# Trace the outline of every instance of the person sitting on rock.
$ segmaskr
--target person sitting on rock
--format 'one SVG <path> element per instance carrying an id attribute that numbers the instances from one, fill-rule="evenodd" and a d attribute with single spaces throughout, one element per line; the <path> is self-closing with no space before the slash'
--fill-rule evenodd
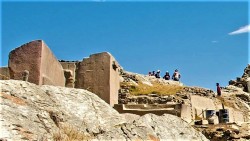
<path id="1" fill-rule="evenodd" d="M 177 69 L 176 69 L 172 76 L 172 79 L 175 81 L 180 81 L 178 80 L 182 77 L 181 76 Z"/>
<path id="2" fill-rule="evenodd" d="M 163 78 L 163 79 L 168 80 L 170 80 L 170 75 L 168 71 L 166 71 L 166 73 Z"/>
<path id="3" fill-rule="evenodd" d="M 160 78 L 160 71 L 159 69 L 155 75 L 156 78 Z"/>
<path id="4" fill-rule="evenodd" d="M 152 72 L 151 76 L 155 76 L 155 71 L 152 71 Z"/>
<path id="5" fill-rule="evenodd" d="M 152 76 L 152 73 L 150 72 L 149 71 L 148 76 Z"/>

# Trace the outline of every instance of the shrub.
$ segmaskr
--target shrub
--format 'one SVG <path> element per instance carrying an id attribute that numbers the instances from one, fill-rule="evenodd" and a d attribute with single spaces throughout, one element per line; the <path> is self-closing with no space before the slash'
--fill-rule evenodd
<path id="1" fill-rule="evenodd" d="M 53 134 L 53 140 L 56 141 L 81 141 L 90 140 L 91 138 L 91 136 L 89 135 L 87 135 L 75 128 L 71 126 L 67 125 L 63 126 L 62 126 L 58 132 Z"/>

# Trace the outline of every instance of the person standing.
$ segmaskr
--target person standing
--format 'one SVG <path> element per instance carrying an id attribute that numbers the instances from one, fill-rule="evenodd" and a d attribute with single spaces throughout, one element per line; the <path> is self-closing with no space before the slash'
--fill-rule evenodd
<path id="1" fill-rule="evenodd" d="M 216 83 L 217 89 L 217 96 L 221 96 L 221 89 L 219 83 Z"/>

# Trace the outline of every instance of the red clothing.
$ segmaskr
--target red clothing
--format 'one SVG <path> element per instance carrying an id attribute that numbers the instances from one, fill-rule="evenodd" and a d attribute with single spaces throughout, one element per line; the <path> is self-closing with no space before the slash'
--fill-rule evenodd
<path id="1" fill-rule="evenodd" d="M 221 89 L 218 85 L 217 87 L 217 95 L 220 96 L 221 94 Z"/>

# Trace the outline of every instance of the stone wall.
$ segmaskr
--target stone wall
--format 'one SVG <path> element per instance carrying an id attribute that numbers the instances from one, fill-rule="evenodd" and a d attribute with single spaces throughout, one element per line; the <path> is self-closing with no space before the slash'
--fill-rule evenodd
<path id="1" fill-rule="evenodd" d="M 76 74 L 76 78 L 75 87 L 78 88 L 82 88 L 90 91 L 96 94 L 105 101 L 109 104 L 113 106 L 113 105 L 118 103 L 118 91 L 120 87 L 120 83 L 119 74 L 120 66 L 111 54 L 106 52 L 102 52 L 104 53 L 93 54 L 88 58 L 83 59 L 83 61 L 79 63 L 79 65 Z"/>
<path id="2" fill-rule="evenodd" d="M 9 72 L 9 68 L 7 67 L 0 67 L 0 80 L 6 80 L 10 78 Z"/>
<path id="3" fill-rule="evenodd" d="M 9 60 L 8 64 L 10 71 L 10 75 L 11 79 L 20 80 L 22 80 L 22 74 L 24 70 L 28 70 L 30 72 L 29 77 L 29 82 L 37 84 L 40 84 L 40 72 L 41 66 L 40 64 L 41 60 L 41 56 L 42 50 L 41 52 L 42 46 L 42 41 L 38 40 L 37 41 L 33 41 L 25 44 L 13 50 L 9 53 Z"/>
<path id="4" fill-rule="evenodd" d="M 36 40 L 25 44 L 17 48 L 10 52 L 9 57 L 9 61 L 10 79 L 23 80 L 23 75 L 25 71 L 29 76 L 27 81 L 34 83 L 38 85 L 49 85 L 64 86 L 74 88 L 82 88 L 90 91 L 97 94 L 101 98 L 109 104 L 113 106 L 113 105 L 118 103 L 118 91 L 120 87 L 120 79 L 119 74 L 121 69 L 119 65 L 115 59 L 111 54 L 106 52 L 90 55 L 90 57 L 85 59 L 81 62 L 73 61 L 63 61 L 59 62 L 45 43 L 41 40 Z"/>
<path id="5" fill-rule="evenodd" d="M 205 115 L 201 113 L 205 110 L 216 110 L 216 108 L 213 100 L 208 98 L 196 95 L 191 95 L 191 99 L 192 111 L 193 114 L 192 117 L 196 117 L 203 118 L 203 115 Z"/>
<path id="6" fill-rule="evenodd" d="M 78 62 L 76 61 L 60 61 L 60 63 L 62 66 L 64 70 L 65 80 L 66 78 L 65 85 L 67 87 L 74 88 L 75 86 L 76 71 Z"/>
<path id="7" fill-rule="evenodd" d="M 41 40 L 36 40 L 25 44 L 11 51 L 9 55 L 9 63 L 10 75 L 11 79 L 22 80 L 22 74 L 25 70 L 29 71 L 29 76 L 28 81 L 32 83 L 34 83 L 38 85 L 50 85 L 63 86 L 65 85 L 65 81 L 63 69 L 62 67 L 53 54 L 46 44 Z"/>
<path id="8" fill-rule="evenodd" d="M 119 113 L 129 113 L 139 115 L 141 116 L 147 114 L 151 113 L 156 115 L 171 114 L 179 117 L 183 117 L 182 113 L 181 112 L 182 108 L 182 104 L 115 104 L 114 107 Z"/>
<path id="9" fill-rule="evenodd" d="M 43 81 L 40 81 L 42 85 L 50 85 L 65 86 L 65 82 L 64 73 L 63 69 L 61 65 L 54 55 L 45 43 L 45 42 L 42 41 L 42 49 L 41 66 L 41 72 L 42 76 L 41 76 Z"/>
<path id="10" fill-rule="evenodd" d="M 110 56 L 110 66 L 109 64 L 110 70 L 110 83 L 109 87 L 111 96 L 110 97 L 110 102 L 113 106 L 113 104 L 117 104 L 118 102 L 118 92 L 120 88 L 120 71 L 121 67 L 120 66 L 113 56 L 111 54 L 107 54 Z"/>
<path id="11" fill-rule="evenodd" d="M 183 104 L 182 103 L 181 110 L 181 118 L 189 123 L 192 122 L 192 110 L 190 106 L 191 105 Z"/>

